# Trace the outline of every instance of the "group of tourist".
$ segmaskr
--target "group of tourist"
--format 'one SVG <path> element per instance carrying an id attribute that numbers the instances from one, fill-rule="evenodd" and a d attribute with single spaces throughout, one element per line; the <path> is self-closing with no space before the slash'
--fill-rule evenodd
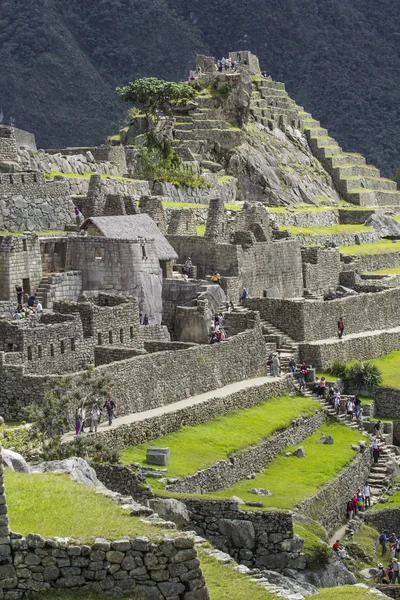
<path id="1" fill-rule="evenodd" d="M 238 62 L 231 58 L 231 57 L 227 58 L 223 57 L 222 59 L 217 61 L 216 68 L 218 72 L 229 71 L 234 71 L 236 70 L 238 66 Z"/>
<path id="2" fill-rule="evenodd" d="M 43 307 L 41 303 L 37 298 L 35 294 L 30 295 L 25 293 L 26 301 L 24 306 L 23 301 L 23 288 L 18 282 L 15 286 L 15 288 L 17 299 L 17 307 L 15 311 L 12 316 L 14 320 L 19 320 L 24 319 L 28 317 L 36 316 L 43 313 Z"/>
<path id="3" fill-rule="evenodd" d="M 364 512 L 365 509 L 370 507 L 371 503 L 371 490 L 369 484 L 365 483 L 364 487 L 361 489 L 359 488 L 352 496 L 347 503 L 346 508 L 346 517 L 349 521 L 358 514 Z"/>
<path id="4" fill-rule="evenodd" d="M 220 342 L 226 340 L 226 333 L 223 327 L 223 313 L 220 312 L 215 315 L 211 324 L 211 332 L 209 338 L 209 343 L 212 344 Z"/>
<path id="5" fill-rule="evenodd" d="M 376 581 L 383 584 L 391 584 L 400 583 L 400 536 L 393 533 L 389 535 L 384 529 L 379 536 L 378 544 L 380 544 L 382 552 L 382 556 L 386 555 L 389 545 L 390 551 L 390 561 L 386 570 L 381 563 L 378 564 L 378 572 L 375 578 Z"/>
<path id="6" fill-rule="evenodd" d="M 267 360 L 267 365 L 269 368 L 270 376 L 274 377 L 278 377 L 282 375 L 280 351 L 272 353 L 270 353 Z"/>
<path id="7" fill-rule="evenodd" d="M 90 433 L 97 433 L 98 426 L 101 421 L 103 408 L 107 411 L 109 427 L 112 425 L 116 404 L 112 398 L 108 398 L 102 408 L 98 401 L 94 401 L 90 410 Z M 87 417 L 85 405 L 84 403 L 75 411 L 75 432 L 77 436 L 85 432 L 84 430 Z"/>

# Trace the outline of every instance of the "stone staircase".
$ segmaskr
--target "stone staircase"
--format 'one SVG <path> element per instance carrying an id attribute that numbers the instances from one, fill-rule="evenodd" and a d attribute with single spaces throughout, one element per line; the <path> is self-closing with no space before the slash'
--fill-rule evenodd
<path id="1" fill-rule="evenodd" d="M 303 131 L 303 108 L 298 106 L 289 96 L 286 91 L 284 83 L 262 78 L 255 78 L 253 81 L 253 90 L 250 105 L 250 111 L 254 119 L 270 129 L 286 124 L 294 127 Z"/>
<path id="2" fill-rule="evenodd" d="M 299 345 L 289 336 L 277 327 L 266 320 L 261 320 L 261 324 L 264 340 L 268 343 L 272 342 L 276 343 L 277 350 L 280 352 L 280 356 L 282 372 L 287 372 L 289 360 L 293 357 L 297 363 L 299 360 Z"/>
<path id="3" fill-rule="evenodd" d="M 49 298 L 49 293 L 51 286 L 52 276 L 47 276 L 45 275 L 42 279 L 36 291 L 36 297 L 41 303 L 43 307 L 48 309 L 52 308 L 52 303 Z"/>
<path id="4" fill-rule="evenodd" d="M 388 464 L 394 461 L 399 465 L 399 458 L 393 449 L 393 447 L 386 443 L 386 435 L 383 433 L 383 440 L 379 442 L 380 455 L 377 463 L 372 464 L 367 481 L 371 489 L 371 504 L 376 503 L 380 495 L 385 492 L 392 482 L 392 470 Z M 323 398 L 318 398 L 313 394 L 310 388 L 300 391 L 303 396 L 316 399 L 324 406 L 326 414 L 332 419 L 345 425 L 355 430 L 360 430 L 355 420 L 348 417 L 345 413 L 341 412 L 338 415 L 335 410 L 327 399 Z M 365 430 L 360 433 L 371 438 L 372 436 Z"/>
<path id="5" fill-rule="evenodd" d="M 360 154 L 344 152 L 335 139 L 331 137 L 326 129 L 321 127 L 319 121 L 315 120 L 309 113 L 302 113 L 304 128 L 311 150 L 331 176 L 339 192 L 348 201 L 359 206 L 385 206 L 400 205 L 400 194 L 394 181 L 381 177 L 378 169 L 371 165 L 367 165 L 364 157 Z"/>

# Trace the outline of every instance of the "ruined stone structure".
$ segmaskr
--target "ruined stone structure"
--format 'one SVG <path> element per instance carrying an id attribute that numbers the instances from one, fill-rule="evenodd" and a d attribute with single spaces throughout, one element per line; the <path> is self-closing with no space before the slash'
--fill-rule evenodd
<path id="1" fill-rule="evenodd" d="M 166 223 L 165 213 L 162 204 L 165 198 L 161 196 L 145 196 L 141 198 L 139 206 L 142 213 L 149 215 L 163 234 L 165 234 L 167 230 Z"/>
<path id="2" fill-rule="evenodd" d="M 168 232 L 170 235 L 189 236 L 196 236 L 196 223 L 195 216 L 192 209 L 185 209 L 173 210 L 171 215 L 170 222 L 168 228 Z"/>
<path id="3" fill-rule="evenodd" d="M 39 239 L 37 235 L 32 233 L 24 236 L 14 236 L 12 235 L 0 236 L 0 301 L 11 300 L 16 301 L 16 296 L 15 287 L 17 283 L 21 283 L 25 294 L 30 294 L 36 290 L 42 278 L 43 269 L 42 264 Z"/>

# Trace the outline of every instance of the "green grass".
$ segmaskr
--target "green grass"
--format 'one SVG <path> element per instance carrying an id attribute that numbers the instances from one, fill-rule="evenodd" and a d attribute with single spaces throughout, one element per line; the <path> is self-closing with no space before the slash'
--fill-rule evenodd
<path id="1" fill-rule="evenodd" d="M 85 178 L 89 178 L 93 175 L 99 174 L 96 172 L 91 172 L 82 174 L 70 173 L 66 173 L 55 171 L 51 171 L 50 173 L 46 173 L 45 176 L 48 178 L 52 178 L 56 176 L 60 176 L 68 178 L 75 178 L 80 179 Z M 108 179 L 114 180 L 131 181 L 140 181 L 136 180 L 130 178 L 119 176 L 100 174 L 101 179 L 105 180 Z"/>
<path id="2" fill-rule="evenodd" d="M 232 180 L 233 177 L 228 175 L 223 175 L 225 176 L 221 176 L 217 177 L 218 182 L 219 184 L 223 184 L 228 182 Z"/>
<path id="3" fill-rule="evenodd" d="M 248 576 L 241 574 L 234 570 L 234 565 L 220 563 L 206 553 L 204 549 L 198 548 L 199 556 L 201 563 L 201 568 L 205 577 L 211 600 L 278 600 L 277 596 L 268 592 L 251 580 Z"/>
<path id="4" fill-rule="evenodd" d="M 206 227 L 206 225 L 196 225 L 196 231 L 198 236 L 204 236 Z"/>
<path id="5" fill-rule="evenodd" d="M 330 383 L 334 383 L 337 381 L 338 377 L 329 373 L 321 372 L 317 372 L 316 375 L 318 378 L 325 377 L 326 381 Z"/>
<path id="6" fill-rule="evenodd" d="M 294 533 L 298 535 L 304 539 L 303 551 L 307 559 L 307 567 L 311 569 L 320 570 L 330 557 L 329 541 L 326 533 L 323 527 L 317 522 L 308 523 L 296 522 L 296 520 L 293 524 Z"/>
<path id="7" fill-rule="evenodd" d="M 346 246 L 340 246 L 339 249 L 341 254 L 358 256 L 378 254 L 382 254 L 396 252 L 400 252 L 400 241 L 393 242 L 390 240 L 381 239 L 380 241 L 369 244 L 356 245 Z"/>
<path id="8" fill-rule="evenodd" d="M 53 590 L 46 592 L 40 592 L 40 594 L 35 594 L 30 597 L 34 600 L 110 600 L 110 595 L 106 595 L 98 592 L 81 592 L 77 590 L 69 591 L 71 590 Z M 141 600 L 137 594 L 132 593 L 125 595 L 112 596 L 113 600 Z"/>
<path id="9" fill-rule="evenodd" d="M 293 235 L 325 235 L 342 234 L 359 233 L 372 231 L 373 228 L 362 225 L 358 225 L 352 224 L 350 225 L 337 225 L 329 227 L 310 227 L 284 226 L 280 226 L 279 230 L 284 230 L 288 229 Z"/>
<path id="10" fill-rule="evenodd" d="M 253 501 L 257 497 L 247 492 L 251 488 L 266 488 L 272 492 L 271 496 L 262 497 L 265 507 L 273 507 L 281 509 L 289 509 L 305 499 L 314 495 L 319 488 L 335 478 L 340 471 L 356 456 L 356 452 L 351 448 L 351 444 L 358 443 L 360 439 L 365 439 L 360 433 L 340 424 L 326 422 L 315 433 L 296 446 L 287 448 L 275 459 L 263 473 L 257 475 L 255 479 L 239 481 L 230 487 L 218 492 L 207 494 L 215 498 L 237 496 L 246 501 Z M 285 452 L 294 450 L 299 445 L 303 446 L 307 456 L 301 459 L 295 456 L 285 457 Z M 323 445 L 319 441 L 322 434 L 331 434 L 335 440 L 333 445 Z"/>
<path id="11" fill-rule="evenodd" d="M 11 530 L 25 535 L 34 532 L 46 537 L 72 537 L 88 543 L 97 537 L 104 537 L 108 539 L 118 539 L 125 535 L 132 537 L 139 535 L 157 536 L 161 531 L 152 525 L 141 522 L 139 518 L 131 517 L 110 499 L 96 493 L 93 488 L 70 480 L 68 475 L 51 473 L 39 474 L 32 474 L 12 472 L 6 469 L 5 480 Z"/>
<path id="12" fill-rule="evenodd" d="M 388 552 L 384 558 L 381 557 L 381 550 L 377 543 L 379 537 L 379 533 L 375 528 L 362 524 L 358 533 L 354 536 L 353 540 L 343 540 L 344 545 L 346 546 L 351 557 L 355 559 L 355 572 L 360 571 L 365 568 L 375 567 L 379 561 L 386 565 L 389 563 L 389 554 Z M 360 581 L 363 581 L 360 576 Z"/>
<path id="13" fill-rule="evenodd" d="M 193 209 L 200 208 L 205 208 L 209 209 L 207 204 L 200 204 L 185 202 L 180 202 L 166 201 L 168 202 L 163 202 L 162 204 L 164 208 L 178 208 L 176 209 L 185 208 L 189 208 Z"/>
<path id="14" fill-rule="evenodd" d="M 319 590 L 319 595 L 315 597 L 319 600 L 336 600 L 339 598 L 345 600 L 372 600 L 375 596 L 370 593 L 370 588 L 363 588 L 355 587 L 351 585 L 344 586 L 332 588 L 324 588 Z"/>
<path id="15" fill-rule="evenodd" d="M 66 233 L 65 231 L 51 230 L 45 230 L 41 231 L 33 232 L 40 236 L 49 235 L 65 235 Z M 0 236 L 13 235 L 18 236 L 22 235 L 26 232 L 22 230 L 17 230 L 19 231 L 11 232 L 4 232 L 0 231 Z"/>
<path id="16" fill-rule="evenodd" d="M 378 366 L 381 371 L 382 375 L 382 386 L 386 387 L 390 387 L 400 389 L 400 351 L 393 351 L 393 352 L 370 361 L 377 366 Z"/>
<path id="17" fill-rule="evenodd" d="M 400 266 L 396 266 L 398 267 L 395 267 L 387 269 L 383 269 L 371 272 L 367 272 L 366 274 L 379 275 L 400 275 Z"/>
<path id="18" fill-rule="evenodd" d="M 168 477 L 184 477 L 214 463 L 219 460 L 224 459 L 245 448 L 253 445 L 268 437 L 278 430 L 286 427 L 296 418 L 301 415 L 311 416 L 321 408 L 319 404 L 313 400 L 301 397 L 282 396 L 270 399 L 254 407 L 232 411 L 224 416 L 218 417 L 206 423 L 191 427 L 187 426 L 183 427 L 176 432 L 138 446 L 130 447 L 121 453 L 121 462 L 128 463 L 137 462 L 145 464 L 146 451 L 148 447 L 170 447 L 171 457 L 168 467 Z"/>

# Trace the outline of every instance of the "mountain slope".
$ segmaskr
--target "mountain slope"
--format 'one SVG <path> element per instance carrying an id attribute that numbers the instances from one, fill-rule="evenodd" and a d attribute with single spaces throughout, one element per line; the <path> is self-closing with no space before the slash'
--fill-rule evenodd
<path id="1" fill-rule="evenodd" d="M 136 0 L 68 0 L 36 0 L 32 3 L 21 0 L 0 0 L 0 104 L 6 124 L 15 119 L 16 125 L 34 131 L 41 146 L 54 146 L 99 143 L 116 128 L 123 118 L 125 109 L 114 94 L 115 86 L 146 74 L 175 79 L 186 76 L 197 51 L 221 56 L 230 50 L 250 49 L 260 57 L 262 66 L 277 80 L 284 81 L 290 94 L 326 126 L 346 150 L 362 152 L 388 176 L 399 162 L 397 141 L 400 137 L 399 90 L 400 14 L 393 0 L 310 0 L 306 3 L 295 0 L 249 0 L 245 3 L 221 0 L 216 4 L 208 0 L 154 0 L 147 2 Z"/>

